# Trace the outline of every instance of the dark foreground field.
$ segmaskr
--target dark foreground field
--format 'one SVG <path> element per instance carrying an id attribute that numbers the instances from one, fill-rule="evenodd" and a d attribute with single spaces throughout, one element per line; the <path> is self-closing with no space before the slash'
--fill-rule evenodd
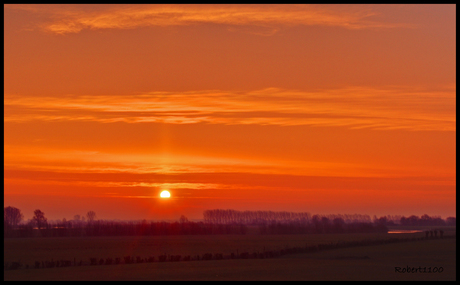
<path id="1" fill-rule="evenodd" d="M 292 254 L 269 259 L 243 259 L 153 263 L 111 265 L 10 270 L 4 271 L 4 280 L 180 280 L 456 280 L 456 239 L 448 238 L 356 247 L 328 250 L 309 253 Z M 56 256 L 58 252 L 77 255 L 79 246 L 89 249 L 84 254 L 91 252 L 89 245 L 95 246 L 94 255 L 106 253 L 107 250 L 114 254 L 118 253 L 110 244 L 126 243 L 127 248 L 119 248 L 120 254 L 124 254 L 128 251 L 134 254 L 140 253 L 149 243 L 152 249 L 163 241 L 164 245 L 169 244 L 168 250 L 172 250 L 180 244 L 184 254 L 192 254 L 196 251 L 211 250 L 220 250 L 224 247 L 237 247 L 241 250 L 262 249 L 264 243 L 266 247 L 281 247 L 285 244 L 291 246 L 328 240 L 350 240 L 374 238 L 381 238 L 381 235 L 362 235 L 262 236 L 233 236 L 156 238 L 138 239 L 134 237 L 128 238 L 109 239 L 105 244 L 103 239 L 87 239 L 78 241 L 65 239 L 54 239 L 54 246 L 49 247 L 52 239 L 28 240 L 24 239 L 6 240 L 4 245 L 5 253 L 4 260 L 11 259 L 14 252 L 26 259 L 25 252 L 29 251 L 25 245 L 35 246 L 35 252 Z M 413 268 L 426 267 L 426 271 L 443 268 L 441 273 L 399 273 L 394 271 L 397 266 L 402 271 L 408 267 Z M 13 249 L 21 244 L 22 248 Z M 58 250 L 53 253 L 54 247 Z M 68 247 L 73 243 L 74 247 Z"/>

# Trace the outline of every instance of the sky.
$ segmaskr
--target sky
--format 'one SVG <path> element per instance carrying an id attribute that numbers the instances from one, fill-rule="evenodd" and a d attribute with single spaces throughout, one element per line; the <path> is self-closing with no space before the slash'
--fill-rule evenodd
<path id="1" fill-rule="evenodd" d="M 146 220 L 178 220 L 182 214 L 191 219 L 202 219 L 204 209 L 220 209 L 307 212 L 314 214 L 421 215 L 448 217 L 456 214 L 456 6 L 444 4 L 427 5 L 168 5 L 43 5 L 4 5 L 4 205 L 19 208 L 27 221 L 37 208 L 49 219 L 71 219 L 92 210 L 98 219 Z M 161 199 L 158 194 L 165 189 L 171 191 L 171 199 Z"/>

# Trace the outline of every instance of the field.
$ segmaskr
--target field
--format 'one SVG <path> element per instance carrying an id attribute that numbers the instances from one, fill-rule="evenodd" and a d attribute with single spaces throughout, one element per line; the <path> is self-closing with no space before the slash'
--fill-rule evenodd
<path id="1" fill-rule="evenodd" d="M 269 259 L 241 259 L 177 262 L 129 264 L 37 269 L 4 270 L 4 280 L 456 280 L 455 264 L 456 240 L 446 238 L 389 244 L 336 249 L 316 252 L 287 255 Z M 67 259 L 88 262 L 90 257 L 101 258 L 131 256 L 139 256 L 143 257 L 155 256 L 156 260 L 160 254 L 201 255 L 208 252 L 227 255 L 238 252 L 261 252 L 265 250 L 278 250 L 283 248 L 346 241 L 384 239 L 394 237 L 424 237 L 423 233 L 409 234 L 364 234 L 260 235 L 181 236 L 142 237 L 51 238 L 4 239 L 4 262 L 19 261 L 32 267 L 35 260 Z M 443 273 L 395 273 L 395 267 L 408 267 L 443 267 Z M 445 235 L 451 235 L 456 232 L 446 230 Z"/>

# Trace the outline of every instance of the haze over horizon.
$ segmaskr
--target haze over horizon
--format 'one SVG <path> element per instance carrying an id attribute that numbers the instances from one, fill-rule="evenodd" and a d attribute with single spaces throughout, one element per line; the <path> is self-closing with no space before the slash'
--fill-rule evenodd
<path id="1" fill-rule="evenodd" d="M 19 208 L 27 221 L 36 209 L 41 209 L 49 220 L 68 219 L 94 211 L 99 219 L 142 220 L 177 220 L 183 214 L 190 220 L 202 218 L 204 209 L 220 209 L 307 212 L 313 214 L 424 215 L 447 217 L 456 215 L 456 5 L 142 5 L 6 4 L 4 8 L 4 205 Z M 171 199 L 162 199 L 159 195 L 165 188 L 171 192 Z"/>

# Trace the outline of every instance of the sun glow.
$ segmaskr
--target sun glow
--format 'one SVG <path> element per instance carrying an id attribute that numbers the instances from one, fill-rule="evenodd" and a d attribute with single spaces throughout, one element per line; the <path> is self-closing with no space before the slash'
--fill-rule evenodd
<path id="1" fill-rule="evenodd" d="M 161 198 L 170 198 L 170 192 L 166 190 L 165 190 L 161 192 L 160 195 Z"/>

